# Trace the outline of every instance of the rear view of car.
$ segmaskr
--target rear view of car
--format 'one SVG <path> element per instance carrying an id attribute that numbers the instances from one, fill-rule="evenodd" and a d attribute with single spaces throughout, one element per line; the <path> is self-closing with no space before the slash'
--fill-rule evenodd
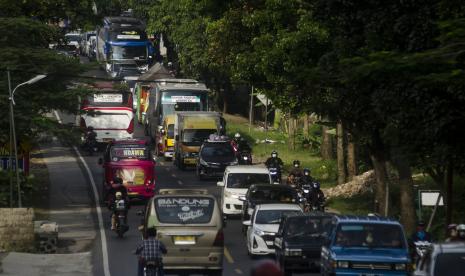
<path id="1" fill-rule="evenodd" d="M 198 270 L 207 271 L 212 274 L 221 275 L 222 270 L 224 243 L 223 226 L 223 220 L 221 212 L 217 202 L 213 195 L 208 194 L 206 190 L 192 190 L 174 189 L 162 190 L 150 200 L 146 210 L 146 215 L 144 228 L 156 227 L 158 233 L 158 237 L 167 247 L 168 253 L 163 259 L 165 270 Z"/>

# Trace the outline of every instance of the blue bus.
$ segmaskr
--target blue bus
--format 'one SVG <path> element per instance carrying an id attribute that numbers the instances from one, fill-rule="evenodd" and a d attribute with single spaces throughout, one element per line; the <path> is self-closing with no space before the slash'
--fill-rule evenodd
<path id="1" fill-rule="evenodd" d="M 103 26 L 97 29 L 96 57 L 98 62 L 102 64 L 109 75 L 114 78 L 118 77 L 121 78 L 130 75 L 138 75 L 147 71 L 152 60 L 154 49 L 152 44 L 148 38 L 145 30 L 145 26 L 141 20 L 130 17 L 105 17 L 103 20 Z"/>

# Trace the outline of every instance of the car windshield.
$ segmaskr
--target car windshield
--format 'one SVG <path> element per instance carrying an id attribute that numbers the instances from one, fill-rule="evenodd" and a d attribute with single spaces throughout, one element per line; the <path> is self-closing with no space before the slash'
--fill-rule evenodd
<path id="1" fill-rule="evenodd" d="M 167 138 L 172 139 L 174 138 L 174 124 L 169 124 L 167 128 Z"/>
<path id="2" fill-rule="evenodd" d="M 203 158 L 214 157 L 230 157 L 234 156 L 234 152 L 230 144 L 228 143 L 219 143 L 217 144 L 213 143 L 206 146 L 205 145 L 202 149 L 201 154 Z"/>
<path id="3" fill-rule="evenodd" d="M 196 143 L 200 145 L 201 143 L 207 139 L 208 139 L 209 135 L 213 133 L 216 133 L 216 129 L 185 129 L 183 132 L 182 142 L 185 143 Z"/>
<path id="4" fill-rule="evenodd" d="M 332 227 L 332 218 L 328 217 L 297 217 L 288 219 L 287 225 L 284 232 L 287 236 L 300 236 L 323 237 L 321 236 L 328 237 Z"/>
<path id="5" fill-rule="evenodd" d="M 299 214 L 301 212 L 297 210 L 261 210 L 257 212 L 255 222 L 257 224 L 279 224 L 281 220 L 281 218 L 285 215 Z"/>
<path id="6" fill-rule="evenodd" d="M 177 111 L 207 111 L 207 93 L 204 91 L 163 91 L 162 94 L 161 101 L 162 105 L 161 109 L 163 116 L 170 115 Z"/>
<path id="7" fill-rule="evenodd" d="M 72 42 L 80 42 L 81 40 L 81 36 L 78 34 L 67 34 L 66 36 L 65 34 L 65 39 L 66 37 L 67 41 Z"/>
<path id="8" fill-rule="evenodd" d="M 434 270 L 434 275 L 438 275 L 457 276 L 464 275 L 465 269 L 465 252 L 458 253 L 442 253 L 437 255 Z"/>
<path id="9" fill-rule="evenodd" d="M 255 189 L 251 191 L 249 195 L 249 199 L 253 201 L 269 201 L 287 203 L 292 203 L 296 202 L 295 196 L 294 192 L 290 189 L 280 189 L 273 187 L 275 186 L 270 185 L 270 187 L 268 188 L 261 187 L 260 189 Z"/>
<path id="10" fill-rule="evenodd" d="M 371 223 L 342 223 L 337 227 L 335 245 L 345 247 L 358 247 L 381 248 L 406 248 L 404 234 L 400 226 L 391 224 Z"/>
<path id="11" fill-rule="evenodd" d="M 230 188 L 248 188 L 253 184 L 270 184 L 270 178 L 268 173 L 230 173 L 228 174 L 227 183 L 227 187 Z"/>
<path id="12" fill-rule="evenodd" d="M 124 59 L 146 59 L 147 57 L 147 47 L 145 46 L 117 46 L 113 45 L 112 48 L 112 55 L 111 59 L 117 60 Z"/>
<path id="13" fill-rule="evenodd" d="M 160 197 L 155 200 L 155 207 L 158 219 L 161 223 L 180 224 L 202 224 L 209 223 L 211 220 L 214 208 L 214 200 L 210 198 L 205 197 L 172 196 L 174 197 Z"/>

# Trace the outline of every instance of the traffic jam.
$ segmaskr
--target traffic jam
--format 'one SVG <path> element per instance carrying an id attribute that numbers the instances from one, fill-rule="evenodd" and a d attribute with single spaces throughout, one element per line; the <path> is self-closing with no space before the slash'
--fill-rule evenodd
<path id="1" fill-rule="evenodd" d="M 77 53 L 99 63 L 111 80 L 99 80 L 87 86 L 94 92 L 81 100 L 78 122 L 83 134 L 81 152 L 89 156 L 97 156 L 103 179 L 101 186 L 101 202 L 112 211 L 111 230 L 122 240 L 129 228 L 140 230 L 141 240 L 157 247 L 155 256 L 150 256 L 139 247 L 139 275 L 162 275 L 171 271 L 184 271 L 188 273 L 215 275 L 224 275 L 226 229 L 232 221 L 240 221 L 240 228 L 234 231 L 242 238 L 248 256 L 254 260 L 268 260 L 276 266 L 278 275 L 304 274 L 373 276 L 392 275 L 465 275 L 465 224 L 455 226 L 456 238 L 449 242 L 437 243 L 429 236 L 424 223 L 420 222 L 414 237 L 407 234 L 398 220 L 374 214 L 359 216 L 332 212 L 325 205 L 325 197 L 318 181 L 311 176 L 310 170 L 301 167 L 298 160 L 293 162 L 291 171 L 286 172 L 278 153 L 270 147 L 269 158 L 263 163 L 254 162 L 253 149 L 239 132 L 228 138 L 227 125 L 221 113 L 211 110 L 208 86 L 196 80 L 177 78 L 175 72 L 158 63 L 153 64 L 154 50 L 141 21 L 133 17 L 122 16 L 118 17 L 105 17 L 100 28 L 95 31 L 69 35 L 70 42 L 64 47 L 56 47 L 57 51 L 74 58 Z M 209 193 L 208 185 L 185 188 L 160 188 L 155 169 L 162 160 L 176 171 L 191 173 L 201 183 L 214 182 L 219 195 Z M 129 225 L 128 217 L 138 215 L 141 219 L 140 225 Z M 136 214 L 129 209 L 133 205 L 146 206 Z M 136 128 L 142 128 L 144 135 L 136 136 Z"/>

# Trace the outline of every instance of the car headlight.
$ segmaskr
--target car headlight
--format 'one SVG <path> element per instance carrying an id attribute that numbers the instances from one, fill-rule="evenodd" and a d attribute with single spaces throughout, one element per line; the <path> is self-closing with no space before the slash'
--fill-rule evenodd
<path id="1" fill-rule="evenodd" d="M 138 67 L 139 71 L 144 72 L 148 71 L 148 64 Z"/>
<path id="2" fill-rule="evenodd" d="M 203 160 L 204 159 L 199 159 L 199 163 L 204 166 L 208 166 L 208 163 Z"/>
<path id="3" fill-rule="evenodd" d="M 407 265 L 404 263 L 397 263 L 399 264 L 395 264 L 395 270 L 405 270 L 407 269 Z"/>
<path id="4" fill-rule="evenodd" d="M 286 248 L 285 251 L 285 255 L 288 256 L 301 256 L 302 254 L 302 249 L 292 249 Z"/>
<path id="5" fill-rule="evenodd" d="M 337 261 L 337 267 L 340 268 L 345 268 L 345 269 L 349 268 L 349 262 L 347 261 Z"/>
<path id="6" fill-rule="evenodd" d="M 255 228 L 253 231 L 254 234 L 260 236 L 261 236 L 265 235 L 265 232 L 259 229 Z"/>

